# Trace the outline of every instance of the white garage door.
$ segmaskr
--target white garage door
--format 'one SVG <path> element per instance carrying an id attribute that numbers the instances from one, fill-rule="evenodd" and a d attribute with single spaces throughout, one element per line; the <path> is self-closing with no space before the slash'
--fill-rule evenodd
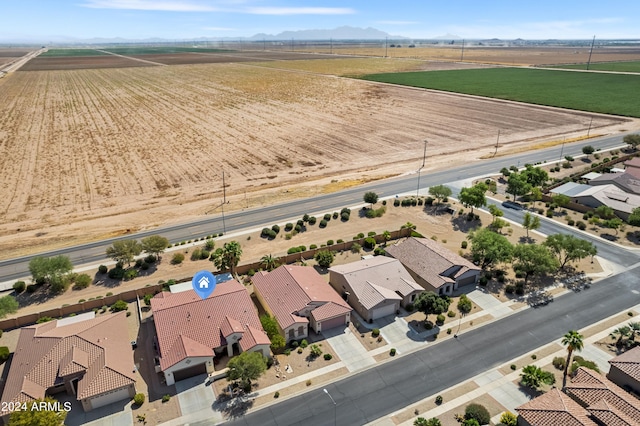
<path id="1" fill-rule="evenodd" d="M 126 399 L 130 399 L 128 388 L 125 387 L 102 395 L 96 398 L 91 400 L 91 404 L 93 409 L 107 405 L 116 402 Z"/>
<path id="2" fill-rule="evenodd" d="M 396 311 L 396 306 L 395 304 L 392 304 L 378 308 L 375 308 L 372 312 L 372 319 L 374 320 L 390 315 L 394 314 Z"/>

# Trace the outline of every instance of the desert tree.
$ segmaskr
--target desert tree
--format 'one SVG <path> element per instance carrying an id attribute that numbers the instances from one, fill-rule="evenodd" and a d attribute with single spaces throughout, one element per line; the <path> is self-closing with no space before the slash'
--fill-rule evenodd
<path id="1" fill-rule="evenodd" d="M 557 257 L 561 269 L 564 269 L 567 263 L 580 260 L 597 254 L 597 247 L 592 243 L 568 234 L 554 234 L 547 237 L 546 241 L 542 244 L 550 249 L 553 254 Z"/>
<path id="2" fill-rule="evenodd" d="M 460 190 L 459 197 L 460 202 L 466 207 L 471 207 L 471 211 L 473 214 L 473 209 L 482 207 L 486 205 L 486 198 L 485 194 L 487 190 L 487 185 L 482 182 L 470 187 L 464 187 Z"/>
<path id="3" fill-rule="evenodd" d="M 441 314 L 447 311 L 452 300 L 447 296 L 440 296 L 431 291 L 425 291 L 418 295 L 418 296 L 414 302 L 414 307 L 425 314 L 425 321 L 427 321 L 430 314 Z"/>
<path id="4" fill-rule="evenodd" d="M 160 254 L 166 250 L 169 245 L 168 239 L 159 235 L 152 235 L 141 240 L 141 247 L 144 252 L 150 254 L 157 256 L 159 262 L 161 259 Z"/>
<path id="5" fill-rule="evenodd" d="M 623 142 L 627 144 L 634 149 L 637 149 L 637 146 L 640 145 L 640 134 L 629 134 L 631 135 L 627 135 L 623 138 Z"/>
<path id="6" fill-rule="evenodd" d="M 129 266 L 135 257 L 141 253 L 142 249 L 142 245 L 135 239 L 125 239 L 116 241 L 106 249 L 106 256 L 120 263 L 125 263 Z"/>
<path id="7" fill-rule="evenodd" d="M 522 227 L 526 229 L 526 234 L 527 240 L 529 237 L 529 231 L 538 229 L 541 225 L 539 217 L 528 212 L 524 215 Z"/>
<path id="8" fill-rule="evenodd" d="M 452 193 L 451 189 L 444 185 L 437 185 L 429 188 L 428 192 L 432 196 L 440 203 L 445 199 L 450 196 L 451 196 Z"/>
<path id="9" fill-rule="evenodd" d="M 555 271 L 559 266 L 559 262 L 545 245 L 529 244 L 519 244 L 515 246 L 513 253 L 514 262 L 513 266 L 515 271 L 519 271 L 524 274 L 524 280 L 525 286 L 530 277 L 544 274 Z"/>
<path id="10" fill-rule="evenodd" d="M 378 194 L 374 192 L 370 191 L 364 193 L 363 200 L 365 202 L 371 204 L 371 208 L 373 208 L 373 206 L 378 200 Z"/>
<path id="11" fill-rule="evenodd" d="M 510 261 L 513 253 L 513 246 L 506 237 L 483 227 L 482 229 L 472 231 L 468 238 L 471 242 L 471 252 L 473 259 L 479 263 L 481 268 L 485 269 L 498 263 Z"/>

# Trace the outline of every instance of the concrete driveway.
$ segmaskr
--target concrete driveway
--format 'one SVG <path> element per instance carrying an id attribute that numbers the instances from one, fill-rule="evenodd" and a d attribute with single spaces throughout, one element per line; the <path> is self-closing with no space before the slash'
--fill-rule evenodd
<path id="1" fill-rule="evenodd" d="M 60 394 L 55 397 L 62 402 L 68 401 L 72 402 L 72 408 L 65 420 L 64 424 L 68 426 L 78 426 L 82 425 L 97 426 L 114 426 L 134 424 L 132 409 L 132 401 L 127 399 L 110 404 L 106 406 L 95 409 L 89 412 L 84 412 L 81 403 L 77 401 L 74 397 L 64 394 Z"/>
<path id="2" fill-rule="evenodd" d="M 345 365 L 350 372 L 359 370 L 375 364 L 376 362 L 371 354 L 367 351 L 353 334 L 348 326 L 343 327 L 336 327 L 321 333 L 332 347 L 340 359 Z"/>

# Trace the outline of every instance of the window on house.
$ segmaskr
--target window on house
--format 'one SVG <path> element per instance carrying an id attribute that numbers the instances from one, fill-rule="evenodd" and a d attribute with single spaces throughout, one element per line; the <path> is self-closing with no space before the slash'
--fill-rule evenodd
<path id="1" fill-rule="evenodd" d="M 298 334 L 299 336 L 304 335 L 304 328 L 303 326 L 299 326 L 298 330 Z"/>
<path id="2" fill-rule="evenodd" d="M 291 339 L 295 338 L 295 333 L 294 329 L 290 329 L 289 332 L 289 338 Z"/>

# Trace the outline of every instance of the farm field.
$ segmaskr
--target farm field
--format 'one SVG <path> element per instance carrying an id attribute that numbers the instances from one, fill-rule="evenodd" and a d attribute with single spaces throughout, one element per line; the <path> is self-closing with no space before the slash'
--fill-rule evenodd
<path id="1" fill-rule="evenodd" d="M 295 46 L 296 51 L 305 52 L 330 53 L 344 55 L 355 55 L 384 57 L 386 53 L 389 58 L 408 58 L 428 60 L 475 62 L 482 63 L 506 65 L 542 65 L 576 63 L 588 61 L 590 46 L 570 47 L 544 47 L 540 46 L 500 47 L 472 46 L 466 45 L 462 53 L 460 40 L 454 46 L 432 45 L 418 45 L 414 48 L 408 48 L 408 41 L 395 41 L 403 47 L 385 48 L 384 40 L 374 46 L 370 43 L 359 45 L 335 46 L 331 47 L 327 44 L 320 46 L 309 45 L 301 46 Z M 591 59 L 593 63 L 600 62 L 640 60 L 640 47 L 602 47 L 594 49 Z M 288 49 L 286 45 L 280 48 Z"/>
<path id="2" fill-rule="evenodd" d="M 215 211 L 222 198 L 221 171 L 225 169 L 229 209 L 252 207 L 341 188 L 372 179 L 416 171 L 425 138 L 429 138 L 427 171 L 475 160 L 493 150 L 497 129 L 501 129 L 500 144 L 518 147 L 536 141 L 583 135 L 593 118 L 592 129 L 603 135 L 637 127 L 631 120 L 401 87 L 303 72 L 285 71 L 241 63 L 26 72 L 15 72 L 0 80 L 0 123 L 0 163 L 5 177 L 0 192 L 0 251 L 2 257 L 113 236 L 170 223 L 186 221 Z"/>
<path id="3" fill-rule="evenodd" d="M 511 68 L 494 68 L 490 69 L 463 70 L 440 72 L 415 72 L 388 74 L 375 74 L 362 77 L 367 80 L 461 93 L 571 109 L 626 116 L 640 117 L 637 100 L 640 96 L 640 76 L 619 74 L 587 73 L 533 69 Z"/>
<path id="4" fill-rule="evenodd" d="M 109 54 L 97 49 L 90 49 L 71 48 L 67 49 L 49 49 L 38 56 L 43 57 L 73 57 L 94 56 L 98 56 L 107 55 Z"/>
<path id="5" fill-rule="evenodd" d="M 589 70 L 604 71 L 621 72 L 640 73 L 640 61 L 630 61 L 628 62 L 615 62 L 593 63 L 589 65 Z M 551 68 L 587 70 L 587 63 L 581 63 L 579 64 L 574 64 L 556 65 Z"/>
<path id="6" fill-rule="evenodd" d="M 0 69 L 4 65 L 9 63 L 19 58 L 24 56 L 32 50 L 28 49 L 10 48 L 0 48 Z M 37 49 L 32 49 L 35 50 Z"/>

